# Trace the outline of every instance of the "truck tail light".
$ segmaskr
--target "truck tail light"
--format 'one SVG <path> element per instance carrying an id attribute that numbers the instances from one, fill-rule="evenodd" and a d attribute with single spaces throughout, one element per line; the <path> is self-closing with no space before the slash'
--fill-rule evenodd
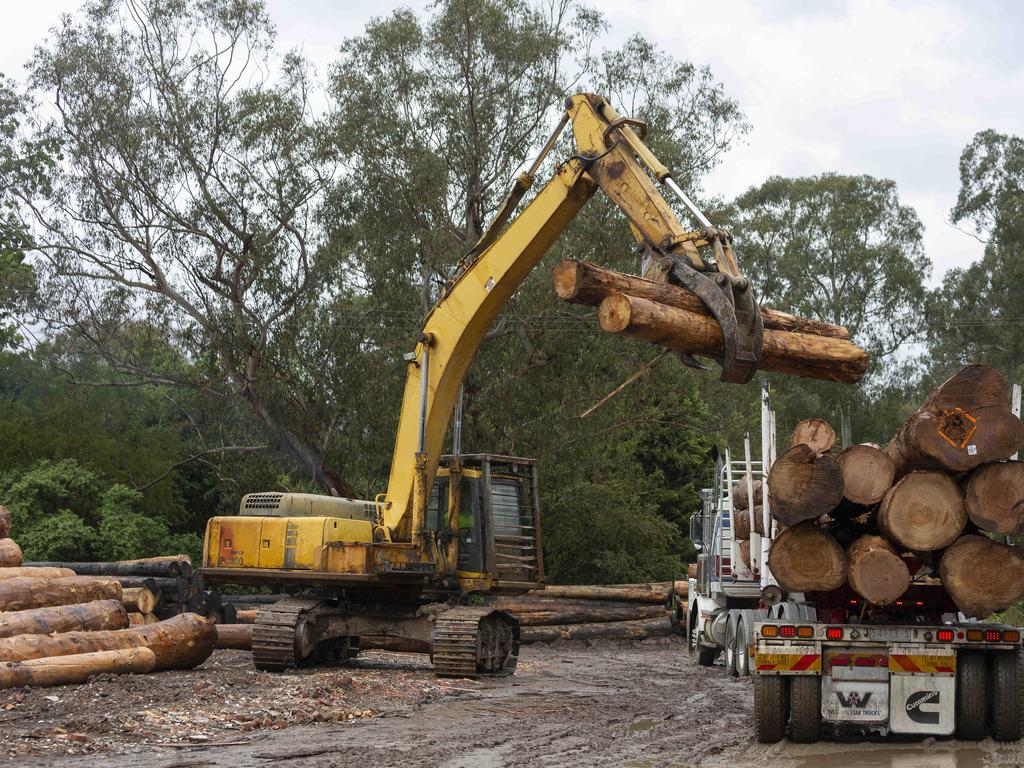
<path id="1" fill-rule="evenodd" d="M 780 626 L 779 630 L 780 636 L 784 638 L 792 638 L 796 636 L 796 627 L 791 625 Z"/>
<path id="2" fill-rule="evenodd" d="M 986 642 L 999 642 L 1002 638 L 1002 633 L 998 630 L 985 630 L 984 634 L 984 638 Z"/>
<path id="3" fill-rule="evenodd" d="M 974 629 L 969 629 L 967 632 L 967 641 L 980 641 L 984 639 L 983 631 Z"/>
<path id="4" fill-rule="evenodd" d="M 950 642 L 954 639 L 954 634 L 953 630 L 949 629 L 939 629 L 936 633 L 936 637 L 937 641 L 944 642 Z"/>
<path id="5" fill-rule="evenodd" d="M 840 627 L 828 627 L 826 630 L 826 638 L 830 640 L 841 640 L 843 637 L 843 629 Z"/>
<path id="6" fill-rule="evenodd" d="M 1016 630 L 1007 630 L 1002 633 L 1003 642 L 1017 643 L 1020 639 L 1020 632 Z"/>
<path id="7" fill-rule="evenodd" d="M 760 633 L 762 637 L 767 637 L 771 638 L 778 637 L 779 633 L 779 628 L 775 625 L 765 625 L 761 627 Z"/>
<path id="8" fill-rule="evenodd" d="M 802 638 L 813 638 L 814 634 L 814 629 L 810 626 L 801 626 L 797 628 L 797 637 Z"/>

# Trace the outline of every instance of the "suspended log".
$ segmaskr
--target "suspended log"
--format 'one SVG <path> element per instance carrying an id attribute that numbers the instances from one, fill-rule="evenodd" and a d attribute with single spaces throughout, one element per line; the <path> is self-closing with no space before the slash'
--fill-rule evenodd
<path id="1" fill-rule="evenodd" d="M 903 595 L 910 586 L 911 577 L 908 567 L 890 543 L 880 536 L 867 535 L 859 538 L 847 548 L 848 580 L 851 588 L 872 604 L 883 606 L 890 604 Z"/>
<path id="2" fill-rule="evenodd" d="M 541 589 L 531 590 L 525 594 L 533 596 L 555 597 L 654 603 L 666 603 L 669 595 L 659 590 L 583 585 L 549 585 Z"/>
<path id="3" fill-rule="evenodd" d="M 0 580 L 0 611 L 14 611 L 51 606 L 76 604 L 99 600 L 111 599 L 120 600 L 122 593 L 121 585 L 114 579 L 91 577 L 74 576 L 50 579 L 28 578 L 20 578 Z"/>
<path id="4" fill-rule="evenodd" d="M 140 577 L 189 578 L 192 573 L 191 562 L 186 555 L 134 560 L 98 562 L 66 562 L 52 561 L 31 563 L 31 565 L 69 568 L 79 575 L 106 576 L 133 576 Z"/>
<path id="5" fill-rule="evenodd" d="M 963 530 L 967 520 L 967 515 L 961 490 L 953 479 L 943 473 L 931 471 L 915 471 L 905 476 L 888 491 L 881 502 L 877 516 L 878 527 L 888 538 L 911 551 L 924 552 L 942 549 L 953 543 Z"/>
<path id="6" fill-rule="evenodd" d="M 597 306 L 608 296 L 618 294 L 633 296 L 702 315 L 709 316 L 709 310 L 697 296 L 686 288 L 665 283 L 660 283 L 637 276 L 614 271 L 589 262 L 566 259 L 554 267 L 552 277 L 556 293 L 561 300 L 584 305 Z M 760 307 L 764 327 L 769 329 L 824 336 L 840 339 L 850 339 L 848 329 L 812 319 L 803 318 L 765 307 Z"/>
<path id="7" fill-rule="evenodd" d="M 24 686 L 39 687 L 83 683 L 97 674 L 143 674 L 153 671 L 156 656 L 148 648 L 131 648 L 126 650 L 112 650 L 48 658 L 38 658 L 27 661 L 16 661 L 0 664 L 0 690 Z"/>
<path id="8" fill-rule="evenodd" d="M 216 626 L 216 648 L 224 649 L 251 650 L 253 626 L 249 624 L 224 624 Z"/>
<path id="9" fill-rule="evenodd" d="M 769 552 L 768 565 L 772 573 L 785 591 L 792 592 L 826 591 L 838 588 L 845 583 L 847 576 L 847 561 L 846 554 L 831 534 L 810 520 L 788 528 L 778 534 Z"/>
<path id="10" fill-rule="evenodd" d="M 25 577 L 38 578 L 57 578 L 77 575 L 72 570 L 64 568 L 40 567 L 21 566 L 19 567 L 12 567 L 0 568 L 0 579 L 21 578 Z"/>
<path id="11" fill-rule="evenodd" d="M 145 614 L 152 614 L 155 610 L 157 606 L 157 601 L 156 597 L 152 591 L 145 587 L 138 587 L 134 588 L 123 588 L 122 593 L 122 602 L 128 611 L 135 611 Z"/>
<path id="12" fill-rule="evenodd" d="M 0 506 L 0 539 L 5 539 L 10 537 L 12 529 L 12 518 L 11 514 L 7 508 L 3 506 Z"/>
<path id="13" fill-rule="evenodd" d="M 520 632 L 521 642 L 526 643 L 576 639 L 615 638 L 641 639 L 651 637 L 672 635 L 673 631 L 671 619 L 667 616 L 662 618 L 634 621 L 530 627 L 523 627 Z"/>
<path id="14" fill-rule="evenodd" d="M 996 370 L 988 366 L 972 365 L 962 369 L 930 393 L 926 401 L 897 431 L 886 450 L 895 463 L 897 477 L 916 469 L 942 470 L 957 473 L 968 471 L 982 464 L 1005 459 L 1024 448 L 1024 424 L 1011 413 L 1005 380 Z"/>
<path id="15" fill-rule="evenodd" d="M 1011 536 L 1024 532 L 1024 462 L 993 463 L 981 466 L 972 473 L 965 486 L 965 504 L 970 521 L 985 530 Z"/>
<path id="16" fill-rule="evenodd" d="M 969 617 L 984 619 L 996 611 L 1004 610 L 1024 598 L 1024 558 L 1017 547 L 1009 546 L 979 535 L 965 535 L 946 549 L 941 558 L 939 569 L 942 584 L 960 611 Z"/>
<path id="17" fill-rule="evenodd" d="M 691 354 L 715 358 L 721 355 L 724 339 L 718 323 L 712 318 L 623 294 L 617 294 L 603 299 L 597 317 L 603 330 L 636 338 Z M 849 341 L 828 337 L 768 329 L 764 332 L 759 369 L 797 376 L 855 384 L 866 372 L 869 362 L 869 354 Z"/>
<path id="18" fill-rule="evenodd" d="M 124 629 L 109 631 L 70 632 L 53 635 L 23 635 L 0 639 L 0 661 L 12 661 L 135 648 L 150 648 L 156 657 L 155 670 L 175 669 L 181 670 L 194 668 L 205 661 L 213 651 L 216 638 L 215 628 L 208 620 L 194 614 L 183 614 L 170 620 L 148 624 L 143 620 L 142 624 Z"/>
<path id="19" fill-rule="evenodd" d="M 733 485 L 730 494 L 733 510 L 745 510 L 749 508 L 747 476 L 745 474 L 740 480 Z M 761 480 L 754 480 L 752 483 L 754 494 L 754 505 L 759 505 L 763 503 L 763 484 Z"/>
<path id="20" fill-rule="evenodd" d="M 259 612 L 259 609 L 254 608 L 252 609 L 238 609 L 236 612 L 236 621 L 230 623 L 248 624 L 252 624 L 254 623 Z"/>
<path id="21" fill-rule="evenodd" d="M 833 510 L 843 498 L 843 475 L 837 460 L 828 454 L 818 454 L 805 444 L 794 445 L 772 464 L 768 479 L 773 516 L 788 526 L 806 520 L 815 519 Z"/>
<path id="22" fill-rule="evenodd" d="M 0 639 L 23 634 L 44 634 L 59 633 L 82 630 L 86 631 L 123 629 L 128 626 L 128 614 L 119 600 L 100 600 L 81 604 L 40 608 L 0 613 Z"/>
<path id="23" fill-rule="evenodd" d="M 2 538 L 0 541 L 0 568 L 15 567 L 21 566 L 23 558 L 21 549 L 17 542 L 10 538 Z"/>
<path id="24" fill-rule="evenodd" d="M 837 460 L 843 476 L 843 497 L 854 504 L 870 506 L 880 502 L 893 483 L 895 472 L 895 465 L 888 455 L 876 447 L 861 444 L 850 446 L 841 453 Z"/>
<path id="25" fill-rule="evenodd" d="M 733 511 L 734 536 L 738 539 L 745 540 L 750 538 L 750 514 L 749 510 Z M 753 512 L 755 524 L 755 532 L 762 535 L 764 534 L 763 512 L 763 507 L 759 505 L 754 508 Z"/>

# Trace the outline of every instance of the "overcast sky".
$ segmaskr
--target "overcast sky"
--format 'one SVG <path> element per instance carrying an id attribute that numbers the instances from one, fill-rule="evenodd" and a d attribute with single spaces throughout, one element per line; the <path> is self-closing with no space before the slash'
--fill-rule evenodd
<path id="1" fill-rule="evenodd" d="M 753 127 L 746 144 L 730 152 L 705 184 L 709 192 L 731 197 L 775 174 L 791 176 L 825 172 L 866 173 L 896 180 L 903 201 L 914 206 L 926 225 L 925 248 L 935 264 L 935 279 L 949 267 L 966 265 L 980 256 L 982 245 L 946 222 L 958 190 L 958 154 L 978 130 L 988 128 L 1024 134 L 1024 58 L 1019 37 L 1024 27 L 1024 3 L 1013 0 L 900 0 L 790 0 L 646 0 L 632 3 L 619 0 L 589 0 L 604 12 L 612 28 L 605 42 L 612 46 L 636 31 L 648 36 L 676 58 L 709 65 L 728 93 L 737 99 Z M 283 48 L 300 48 L 319 66 L 331 61 L 339 41 L 360 31 L 368 19 L 404 5 L 422 9 L 424 3 L 383 0 L 267 0 Z M 3 1 L 3 22 L 0 34 L 0 71 L 20 80 L 24 61 L 61 13 L 76 11 L 80 0 Z"/>

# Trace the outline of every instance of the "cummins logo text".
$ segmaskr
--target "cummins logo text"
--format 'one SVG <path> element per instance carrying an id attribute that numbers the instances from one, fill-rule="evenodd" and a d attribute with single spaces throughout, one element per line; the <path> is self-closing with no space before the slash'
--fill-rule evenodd
<path id="1" fill-rule="evenodd" d="M 936 724 L 940 721 L 939 710 L 940 696 L 939 691 L 917 691 L 908 697 L 905 706 L 908 717 L 915 722 L 923 724 Z"/>

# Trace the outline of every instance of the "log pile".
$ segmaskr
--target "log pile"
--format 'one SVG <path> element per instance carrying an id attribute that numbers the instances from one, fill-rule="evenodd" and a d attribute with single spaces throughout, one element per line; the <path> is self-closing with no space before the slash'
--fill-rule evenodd
<path id="1" fill-rule="evenodd" d="M 1024 599 L 1024 556 L 1021 549 L 1002 542 L 1004 537 L 1024 534 L 1024 463 L 1007 460 L 1024 446 L 1024 424 L 1012 414 L 1005 381 L 994 369 L 978 365 L 965 367 L 930 393 L 924 404 L 899 426 L 885 450 L 869 444 L 851 446 L 840 452 L 834 448 L 835 432 L 819 419 L 803 421 L 794 432 L 792 446 L 772 464 L 767 480 L 767 497 L 778 530 L 768 557 L 768 566 L 784 590 L 795 592 L 827 592 L 847 587 L 873 609 L 896 606 L 917 585 L 942 586 L 945 600 L 968 617 L 985 618 Z M 746 513 L 736 515 L 736 537 L 750 537 Z M 733 494 L 734 504 L 747 508 L 745 483 L 741 481 Z"/>
<path id="2" fill-rule="evenodd" d="M 721 329 L 697 295 L 685 288 L 607 269 L 588 262 L 565 259 L 551 272 L 556 293 L 564 301 L 598 307 L 598 320 L 603 330 L 640 339 L 684 353 L 715 359 L 721 358 L 724 341 Z M 849 332 L 843 327 L 760 307 L 764 330 L 759 368 L 763 370 L 831 381 L 855 383 L 865 374 L 869 363 L 869 354 L 851 342 Z"/>

